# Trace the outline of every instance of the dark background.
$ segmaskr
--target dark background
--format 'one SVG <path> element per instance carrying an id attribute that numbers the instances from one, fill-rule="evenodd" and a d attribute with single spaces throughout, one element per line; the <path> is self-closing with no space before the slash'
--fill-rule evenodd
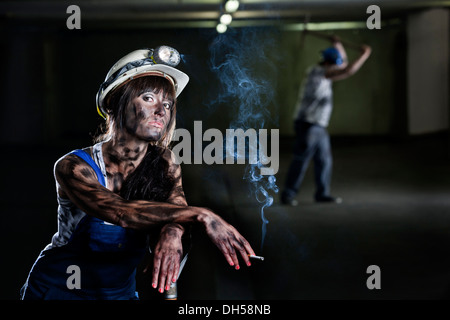
<path id="1" fill-rule="evenodd" d="M 222 6 L 222 1 L 106 1 L 73 3 L 25 1 L 0 3 L 0 56 L 4 62 L 0 78 L 0 142 L 2 150 L 2 175 L 0 187 L 0 233 L 2 245 L 0 299 L 15 299 L 35 259 L 56 231 L 56 196 L 52 169 L 56 160 L 71 150 L 90 145 L 102 121 L 95 109 L 95 94 L 112 64 L 131 50 L 165 44 L 174 47 L 184 55 L 180 68 L 190 76 L 190 82 L 178 101 L 177 126 L 192 131 L 194 120 L 202 120 L 203 130 L 217 128 L 223 131 L 240 116 L 239 109 L 262 114 L 264 120 L 255 124 L 259 128 L 280 129 L 280 169 L 276 175 L 278 188 L 282 188 L 290 159 L 294 136 L 292 118 L 300 84 L 306 68 L 319 60 L 319 51 L 330 45 L 325 40 L 301 33 L 305 16 L 312 23 L 339 22 L 321 31 L 355 43 L 372 46 L 372 56 L 353 78 L 334 84 L 335 105 L 329 129 L 332 139 L 334 158 L 333 192 L 345 199 L 343 205 L 317 205 L 311 200 L 314 189 L 312 170 L 308 172 L 298 198 L 301 206 L 290 209 L 279 204 L 278 194 L 271 192 L 275 203 L 264 211 L 269 222 L 264 246 L 261 250 L 261 206 L 251 192 L 251 185 L 244 179 L 245 165 L 183 165 L 185 191 L 189 204 L 210 207 L 238 228 L 257 252 L 266 258 L 264 262 L 254 261 L 253 266 L 237 271 L 230 269 L 202 231 L 194 227 L 190 257 L 179 281 L 179 299 L 449 299 L 450 192 L 448 79 L 449 11 L 445 4 L 410 1 L 379 1 L 383 25 L 380 31 L 365 28 L 367 1 L 355 4 L 351 1 L 253 1 L 243 1 L 228 32 L 219 36 L 215 28 Z M 265 98 L 249 110 L 248 102 L 225 90 L 222 76 L 212 70 L 214 52 L 219 61 L 227 61 L 227 53 L 237 56 L 237 65 L 257 84 L 267 81 L 263 90 L 248 93 Z M 68 4 L 78 4 L 81 9 L 81 30 L 69 30 L 66 26 Z M 370 290 L 366 287 L 367 269 L 372 264 L 381 268 L 382 290 Z M 347 48 L 350 60 L 358 53 Z M 345 26 L 346 21 L 357 22 Z"/>

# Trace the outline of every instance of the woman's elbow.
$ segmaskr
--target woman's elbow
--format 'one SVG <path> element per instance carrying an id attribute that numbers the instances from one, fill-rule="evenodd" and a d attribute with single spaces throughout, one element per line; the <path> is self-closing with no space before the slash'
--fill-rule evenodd
<path id="1" fill-rule="evenodd" d="M 132 224 L 130 217 L 130 215 L 124 210 L 114 210 L 112 220 L 111 222 L 114 224 L 123 228 L 130 228 Z"/>

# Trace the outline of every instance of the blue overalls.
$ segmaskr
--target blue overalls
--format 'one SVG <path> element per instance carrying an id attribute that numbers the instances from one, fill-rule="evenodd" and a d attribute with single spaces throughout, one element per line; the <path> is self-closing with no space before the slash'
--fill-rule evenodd
<path id="1" fill-rule="evenodd" d="M 43 250 L 35 262 L 21 291 L 21 299 L 26 300 L 42 299 L 47 300 L 124 300 L 137 299 L 135 274 L 137 266 L 143 257 L 147 246 L 147 235 L 143 232 L 123 228 L 106 222 L 86 214 L 77 225 L 67 244 L 61 246 Z M 106 187 L 105 180 L 100 169 L 92 158 L 84 150 L 76 150 L 71 152 L 86 161 L 96 172 L 99 182 Z M 72 286 L 70 277 L 79 277 L 80 283 L 79 288 Z M 79 267 L 74 271 L 79 273 L 75 274 L 69 266 Z"/>

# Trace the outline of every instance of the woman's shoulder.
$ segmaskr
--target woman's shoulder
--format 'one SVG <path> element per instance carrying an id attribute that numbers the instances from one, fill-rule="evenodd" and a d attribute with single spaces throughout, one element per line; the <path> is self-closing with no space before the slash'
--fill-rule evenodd
<path id="1" fill-rule="evenodd" d="M 54 165 L 55 170 L 58 166 L 60 166 L 69 163 L 75 164 L 73 163 L 78 162 L 80 162 L 77 160 L 81 160 L 81 157 L 79 156 L 80 152 L 84 152 L 85 153 L 92 158 L 93 154 L 93 146 L 89 146 L 87 147 L 82 148 L 78 149 L 75 149 L 65 154 L 58 159 L 56 161 Z M 81 163 L 85 163 L 83 162 L 81 161 Z"/>

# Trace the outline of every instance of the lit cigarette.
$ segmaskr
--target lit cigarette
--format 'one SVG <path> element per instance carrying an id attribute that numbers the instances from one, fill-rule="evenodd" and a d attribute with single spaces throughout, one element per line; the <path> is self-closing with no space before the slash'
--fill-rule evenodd
<path id="1" fill-rule="evenodd" d="M 252 255 L 248 255 L 250 259 L 257 259 L 263 261 L 264 261 L 264 257 L 260 256 Z"/>

